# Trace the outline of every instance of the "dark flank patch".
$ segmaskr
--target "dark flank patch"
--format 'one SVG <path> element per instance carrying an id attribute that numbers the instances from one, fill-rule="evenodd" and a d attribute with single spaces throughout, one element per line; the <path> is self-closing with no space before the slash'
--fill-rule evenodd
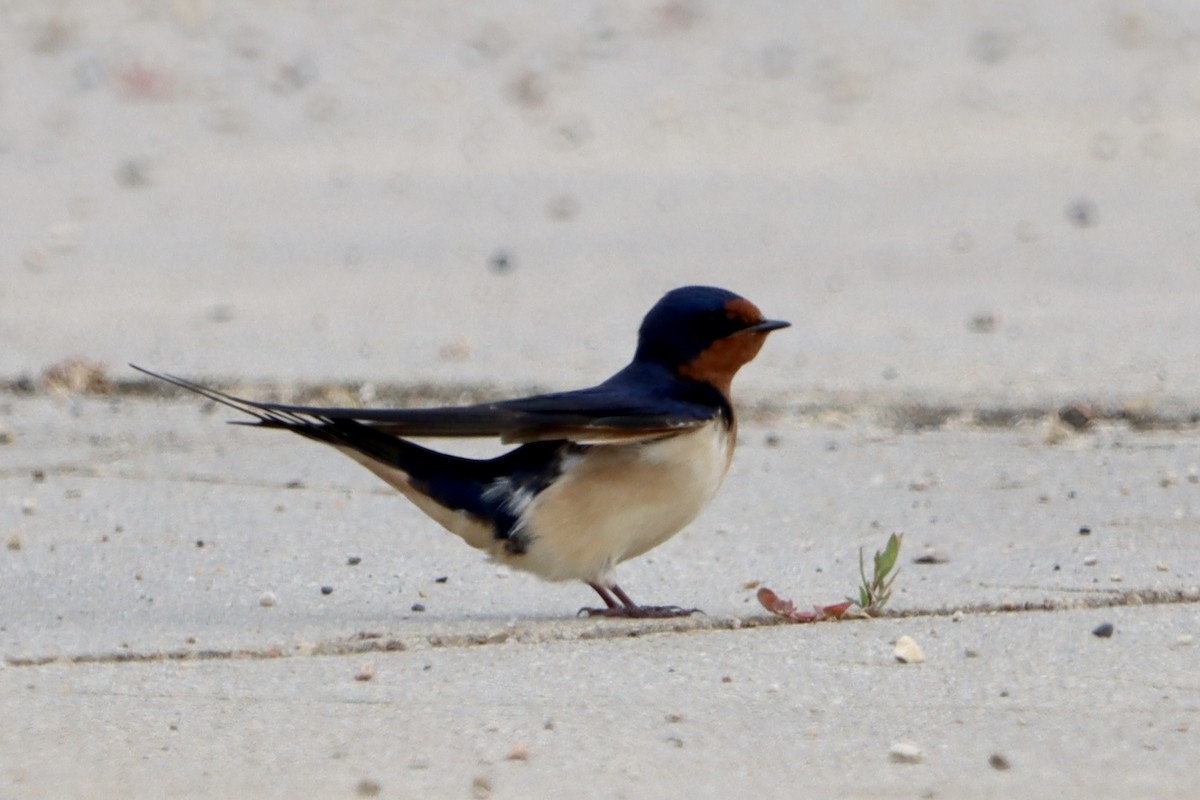
<path id="1" fill-rule="evenodd" d="M 482 499 L 490 505 L 488 517 L 493 525 L 496 538 L 504 542 L 505 551 L 514 555 L 524 554 L 528 549 L 532 536 L 520 526 L 520 514 L 524 507 L 561 475 L 567 458 L 585 452 L 589 446 L 563 441 L 526 444 L 495 460 L 497 467 L 492 483 L 484 487 Z"/>

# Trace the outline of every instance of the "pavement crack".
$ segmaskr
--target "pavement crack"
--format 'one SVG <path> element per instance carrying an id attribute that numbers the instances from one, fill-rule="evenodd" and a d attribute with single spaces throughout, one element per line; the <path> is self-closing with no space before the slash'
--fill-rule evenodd
<path id="1" fill-rule="evenodd" d="M 232 648 L 180 648 L 164 650 L 123 650 L 65 655 L 8 656 L 4 663 L 10 667 L 35 667 L 56 664 L 88 665 L 109 664 L 135 664 L 186 661 L 266 660 L 318 656 L 341 656 L 438 649 L 486 647 L 510 643 L 535 645 L 558 642 L 608 640 L 677 634 L 746 630 L 796 624 L 764 613 L 741 616 L 697 616 L 664 620 L 581 620 L 578 625 L 564 625 L 565 620 L 544 620 L 506 625 L 501 630 L 489 629 L 450 633 L 438 632 L 393 635 L 363 631 L 347 637 L 284 645 Z M 1090 609 L 1200 603 L 1200 587 L 1169 589 L 1146 589 L 1037 600 L 950 605 L 933 608 L 890 609 L 877 616 L 857 621 L 897 619 L 980 616 L 1013 613 L 1076 611 Z"/>

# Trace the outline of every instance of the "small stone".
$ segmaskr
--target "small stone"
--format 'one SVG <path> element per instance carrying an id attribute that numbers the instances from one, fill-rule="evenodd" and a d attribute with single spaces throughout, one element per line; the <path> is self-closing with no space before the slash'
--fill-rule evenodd
<path id="1" fill-rule="evenodd" d="M 440 584 L 445 584 L 448 580 L 448 576 L 439 576 L 434 579 L 434 582 Z"/>
<path id="2" fill-rule="evenodd" d="M 1110 638 L 1114 632 L 1114 626 L 1110 623 L 1103 623 L 1092 630 L 1093 635 L 1100 638 Z"/>
<path id="3" fill-rule="evenodd" d="M 916 764 L 921 762 L 923 758 L 923 754 L 920 748 L 914 744 L 906 742 L 897 742 L 890 747 L 889 752 L 889 759 L 892 763 L 903 764 Z"/>
<path id="4" fill-rule="evenodd" d="M 665 721 L 669 723 L 676 724 L 682 722 L 685 718 L 683 714 L 677 713 L 669 713 L 664 716 Z"/>
<path id="5" fill-rule="evenodd" d="M 324 585 L 320 587 L 320 591 L 322 595 L 329 595 L 333 593 L 334 589 L 331 585 Z"/>
<path id="6" fill-rule="evenodd" d="M 370 779 L 364 778 L 357 783 L 356 791 L 359 796 L 366 797 L 373 797 L 379 795 L 382 787 L 377 781 Z"/>
<path id="7" fill-rule="evenodd" d="M 490 781 L 486 777 L 481 776 L 474 778 L 472 784 L 472 797 L 476 800 L 484 800 L 490 796 L 492 792 L 492 786 Z"/>
<path id="8" fill-rule="evenodd" d="M 985 334 L 994 332 L 999 324 L 999 320 L 996 314 L 988 312 L 980 312 L 969 318 L 967 322 L 967 327 L 970 332 Z"/>
<path id="9" fill-rule="evenodd" d="M 21 550 L 22 545 L 20 537 L 16 534 L 12 534 L 8 539 L 6 545 L 6 549 L 10 551 L 17 551 Z"/>
<path id="10" fill-rule="evenodd" d="M 1091 406 L 1081 403 L 1075 403 L 1061 407 L 1058 412 L 1058 419 L 1077 431 L 1085 430 L 1091 427 L 1096 416 L 1096 412 Z"/>
<path id="11" fill-rule="evenodd" d="M 8 429 L 0 428 L 0 445 L 7 445 L 13 443 L 13 434 Z"/>
<path id="12" fill-rule="evenodd" d="M 517 744 L 511 747 L 505 757 L 506 760 L 515 761 L 527 761 L 529 758 L 529 750 L 525 745 Z"/>
<path id="13" fill-rule="evenodd" d="M 1191 634 L 1180 634 L 1176 639 L 1176 645 L 1181 646 L 1188 646 L 1192 644 L 1194 640 L 1194 636 Z"/>
<path id="14" fill-rule="evenodd" d="M 505 274 L 511 271 L 514 267 L 514 259 L 508 251 L 501 249 L 494 252 L 489 259 L 488 264 L 492 271 L 498 274 Z"/>
<path id="15" fill-rule="evenodd" d="M 1086 566 L 1092 566 L 1096 565 L 1098 561 L 1097 557 L 1093 555 L 1088 555 L 1083 560 L 1083 564 Z"/>
<path id="16" fill-rule="evenodd" d="M 998 753 L 994 753 L 989 756 L 988 763 L 994 769 L 1000 771 L 1005 771 L 1010 769 L 1011 765 L 1008 759 L 1002 754 Z"/>
<path id="17" fill-rule="evenodd" d="M 897 639 L 893 653 L 894 657 L 901 663 L 921 663 L 925 661 L 925 657 L 922 650 L 915 640 L 905 634 Z"/>
<path id="18" fill-rule="evenodd" d="M 275 606 L 278 600 L 276 594 L 270 591 L 266 591 L 261 594 L 259 600 L 260 607 L 270 607 Z"/>
<path id="19" fill-rule="evenodd" d="M 1157 562 L 1155 566 L 1156 570 L 1162 572 L 1169 572 L 1170 570 L 1169 566 L 1162 562 Z"/>
<path id="20" fill-rule="evenodd" d="M 979 658 L 979 652 L 971 648 L 964 648 L 964 657 L 969 658 Z"/>
<path id="21" fill-rule="evenodd" d="M 1068 205 L 1065 212 L 1068 221 L 1079 228 L 1088 228 L 1098 224 L 1098 209 L 1094 202 L 1086 198 L 1079 198 Z"/>
<path id="22" fill-rule="evenodd" d="M 943 552 L 933 549 L 929 549 L 924 553 L 914 558 L 912 563 L 926 565 L 943 564 L 949 562 L 949 558 Z"/>
<path id="23" fill-rule="evenodd" d="M 417 603 L 412 604 L 411 609 L 414 612 L 422 612 L 426 611 L 426 606 L 422 603 Z"/>
<path id="24" fill-rule="evenodd" d="M 1083 525 L 1078 530 L 1079 535 L 1084 536 L 1090 535 L 1092 531 L 1091 530 L 1090 526 Z"/>
<path id="25" fill-rule="evenodd" d="M 360 556 L 352 556 L 347 559 L 347 564 L 351 566 L 356 566 L 360 564 L 362 560 Z"/>
<path id="26" fill-rule="evenodd" d="M 369 682 L 375 677 L 375 668 L 373 664 L 367 664 L 354 674 L 354 680 L 362 682 Z"/>
<path id="27" fill-rule="evenodd" d="M 135 159 L 127 159 L 119 163 L 115 171 L 115 178 L 119 184 L 128 188 L 135 188 L 145 186 L 150 180 L 149 173 L 150 169 L 148 164 L 145 160 Z"/>
<path id="28" fill-rule="evenodd" d="M 24 515 L 31 516 L 36 514 L 38 506 L 36 498 L 29 497 L 22 500 L 21 505 L 21 510 Z"/>

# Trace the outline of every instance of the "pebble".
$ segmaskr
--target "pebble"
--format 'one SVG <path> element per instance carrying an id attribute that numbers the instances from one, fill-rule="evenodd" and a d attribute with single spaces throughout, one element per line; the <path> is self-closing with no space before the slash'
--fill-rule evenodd
<path id="1" fill-rule="evenodd" d="M 328 585 L 324 585 L 320 587 L 320 591 L 322 595 L 327 595 L 331 594 L 334 590 L 333 586 Z"/>
<path id="2" fill-rule="evenodd" d="M 989 757 L 988 764 L 994 769 L 1000 771 L 1005 771 L 1011 769 L 1011 764 L 1007 758 L 1002 754 L 998 753 L 994 753 Z"/>
<path id="3" fill-rule="evenodd" d="M 379 782 L 365 778 L 360 780 L 356 788 L 357 795 L 364 797 L 373 797 L 379 795 L 382 788 Z"/>
<path id="4" fill-rule="evenodd" d="M 1091 631 L 1093 635 L 1100 638 L 1109 638 L 1113 635 L 1114 627 L 1111 623 L 1106 622 L 1098 626 Z"/>
<path id="5" fill-rule="evenodd" d="M 425 605 L 421 603 L 414 603 L 411 607 L 412 612 L 424 612 L 426 609 Z"/>
<path id="6" fill-rule="evenodd" d="M 906 742 L 897 742 L 890 747 L 889 752 L 889 759 L 892 763 L 905 764 L 916 764 L 921 762 L 923 758 L 923 754 L 920 748 L 914 744 Z"/>
<path id="7" fill-rule="evenodd" d="M 915 640 L 906 635 L 902 635 L 896 641 L 893 653 L 897 661 L 904 663 L 921 663 L 925 661 L 925 657 L 922 650 Z"/>
<path id="8" fill-rule="evenodd" d="M 22 500 L 21 505 L 21 510 L 24 515 L 31 516 L 37 513 L 37 499 L 30 497 Z"/>
<path id="9" fill-rule="evenodd" d="M 1083 565 L 1088 566 L 1093 566 L 1098 563 L 1098 558 L 1093 555 L 1089 555 L 1083 559 Z"/>
<path id="10" fill-rule="evenodd" d="M 492 271 L 497 274 L 505 274 L 511 271 L 514 267 L 515 261 L 512 255 L 506 250 L 502 249 L 498 249 L 489 257 L 488 264 Z"/>
<path id="11" fill-rule="evenodd" d="M 260 607 L 271 607 L 277 604 L 277 597 L 274 592 L 266 591 L 261 594 L 259 600 Z"/>
<path id="12" fill-rule="evenodd" d="M 351 566 L 356 566 L 361 563 L 362 559 L 358 556 L 352 556 L 347 559 L 347 564 Z"/>

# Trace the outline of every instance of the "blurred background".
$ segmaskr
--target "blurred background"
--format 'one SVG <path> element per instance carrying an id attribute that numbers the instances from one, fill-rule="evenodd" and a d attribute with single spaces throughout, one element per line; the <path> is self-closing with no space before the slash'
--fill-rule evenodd
<path id="1" fill-rule="evenodd" d="M 1195 2 L 862 0 L 721 3 L 708 0 L 452 3 L 109 0 L 30 2 L 0 3 L 0 271 L 0 379 L 34 376 L 70 355 L 108 363 L 112 376 L 128 378 L 127 360 L 187 375 L 258 380 L 358 380 L 559 389 L 606 377 L 631 355 L 637 322 L 665 289 L 692 282 L 730 287 L 796 327 L 775 336 L 738 386 L 747 397 L 917 397 L 933 402 L 1056 402 L 1086 397 L 1155 404 L 1200 396 L 1195 355 L 1200 323 L 1200 4 Z"/>

